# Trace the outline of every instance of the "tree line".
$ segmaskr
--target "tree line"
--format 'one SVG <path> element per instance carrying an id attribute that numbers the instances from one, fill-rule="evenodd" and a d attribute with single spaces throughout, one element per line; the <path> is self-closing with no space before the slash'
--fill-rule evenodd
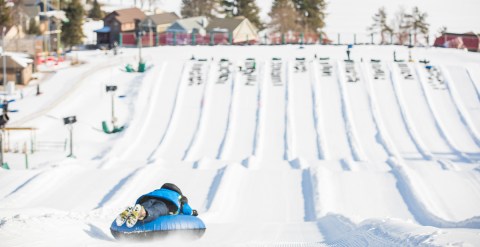
<path id="1" fill-rule="evenodd" d="M 260 19 L 260 10 L 255 0 L 182 0 L 181 11 L 181 15 L 185 18 L 199 16 L 205 16 L 210 18 L 219 17 L 233 17 L 242 16 L 248 19 L 260 30 L 268 28 L 275 32 L 279 32 L 283 33 L 292 32 L 320 33 L 325 25 L 326 10 L 327 4 L 325 0 L 274 0 L 269 15 L 272 20 L 268 23 L 263 23 Z"/>
<path id="2" fill-rule="evenodd" d="M 366 29 L 372 34 L 379 34 L 381 38 L 381 44 L 391 43 L 395 42 L 399 44 L 403 44 L 410 43 L 410 38 L 413 44 L 417 44 L 422 42 L 429 43 L 429 24 L 426 20 L 428 16 L 427 12 L 423 12 L 417 7 L 413 7 L 410 13 L 404 7 L 400 7 L 393 18 L 389 20 L 385 7 L 380 7 L 372 18 L 374 23 Z"/>

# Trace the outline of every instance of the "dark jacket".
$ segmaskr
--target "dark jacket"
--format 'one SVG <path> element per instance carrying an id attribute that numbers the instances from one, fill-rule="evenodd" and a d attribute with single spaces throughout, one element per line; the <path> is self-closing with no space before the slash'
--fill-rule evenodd
<path id="1" fill-rule="evenodd" d="M 185 197 L 178 193 L 174 191 L 168 189 L 162 188 L 163 189 L 158 189 L 149 193 L 144 195 L 137 199 L 136 204 L 141 204 L 146 201 L 152 199 L 156 199 L 161 201 L 165 203 L 170 213 L 175 214 L 192 215 L 192 210 L 187 201 Z"/>

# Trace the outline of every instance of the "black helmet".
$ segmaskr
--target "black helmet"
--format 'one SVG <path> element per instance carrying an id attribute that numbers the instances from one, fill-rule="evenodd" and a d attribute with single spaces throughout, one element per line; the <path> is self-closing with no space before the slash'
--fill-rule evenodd
<path id="1" fill-rule="evenodd" d="M 174 184 L 170 183 L 166 183 L 164 184 L 163 184 L 161 188 L 164 189 L 168 189 L 176 192 L 180 194 L 181 196 L 182 194 L 182 193 L 180 189 Z"/>

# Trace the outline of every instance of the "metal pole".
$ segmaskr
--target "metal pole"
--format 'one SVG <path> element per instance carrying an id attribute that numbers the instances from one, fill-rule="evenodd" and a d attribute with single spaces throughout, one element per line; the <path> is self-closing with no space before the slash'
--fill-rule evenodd
<path id="1" fill-rule="evenodd" d="M 70 153 L 67 157 L 75 158 L 75 156 L 73 154 L 73 125 L 71 124 L 69 124 L 69 128 L 68 126 L 70 133 Z"/>
<path id="2" fill-rule="evenodd" d="M 114 101 L 115 95 L 114 97 L 114 92 L 112 92 L 111 96 L 112 94 L 112 123 L 114 130 L 116 127 L 115 125 L 116 121 L 115 114 Z"/>
<path id="3" fill-rule="evenodd" d="M 2 46 L 3 64 L 3 79 L 2 83 L 5 87 L 6 83 L 6 60 L 5 41 L 5 37 L 6 27 L 3 27 L 2 34 Z"/>
<path id="4" fill-rule="evenodd" d="M 25 162 L 26 167 L 27 171 L 29 169 L 28 154 L 27 148 L 27 144 L 25 141 L 24 146 Z"/>
<path id="5" fill-rule="evenodd" d="M 142 37 L 140 33 L 139 32 L 138 38 L 139 42 L 138 40 L 139 44 L 139 63 L 143 62 L 142 61 L 142 55 L 141 51 L 142 45 Z"/>

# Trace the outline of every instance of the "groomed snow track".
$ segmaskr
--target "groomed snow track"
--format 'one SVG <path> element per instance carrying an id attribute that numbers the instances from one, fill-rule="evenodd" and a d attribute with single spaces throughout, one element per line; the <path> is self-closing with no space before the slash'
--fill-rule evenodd
<path id="1" fill-rule="evenodd" d="M 35 242 L 37 246 L 59 245 L 70 237 L 75 245 L 111 246 L 114 240 L 108 233 L 108 226 L 122 208 L 134 202 L 137 197 L 168 182 L 177 183 L 208 227 L 203 239 L 188 243 L 167 239 L 168 246 L 430 246 L 453 244 L 480 245 L 480 140 L 480 102 L 479 91 L 480 75 L 471 64 L 449 64 L 447 60 L 431 61 L 438 72 L 434 77 L 424 64 L 383 60 L 357 59 L 353 62 L 342 60 L 340 48 L 308 47 L 280 47 L 249 47 L 250 58 L 244 55 L 245 49 L 224 47 L 191 49 L 167 48 L 148 49 L 152 54 L 163 54 L 151 60 L 152 65 L 143 77 L 118 74 L 117 78 L 132 92 L 123 118 L 127 127 L 124 132 L 101 140 L 106 144 L 95 151 L 81 150 L 92 158 L 74 160 L 68 159 L 39 165 L 33 170 L 0 170 L 0 238 L 7 247 L 23 244 L 19 231 L 29 242 L 59 226 L 61 230 Z M 41 109 L 38 114 L 58 116 L 72 109 L 80 109 L 81 105 L 67 107 L 57 103 L 49 109 Z M 40 117 L 33 119 L 23 116 L 17 122 L 48 126 L 47 119 Z M 100 135 L 85 126 L 79 130 L 86 136 Z M 91 88 L 82 85 L 74 94 L 88 93 Z M 329 59 L 313 56 L 319 49 Z M 43 133 L 51 136 L 54 127 Z M 188 60 L 197 51 L 196 59 Z M 95 114 L 89 121 L 98 121 Z"/>

